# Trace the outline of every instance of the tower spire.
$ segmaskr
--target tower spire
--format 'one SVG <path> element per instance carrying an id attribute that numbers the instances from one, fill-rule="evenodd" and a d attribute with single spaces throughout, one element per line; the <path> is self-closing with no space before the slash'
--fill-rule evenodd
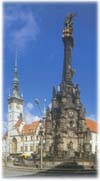
<path id="1" fill-rule="evenodd" d="M 18 55 L 17 52 L 17 48 L 16 50 L 15 61 L 15 67 L 17 67 L 17 59 Z"/>
<path id="2" fill-rule="evenodd" d="M 44 100 L 44 105 L 43 116 L 45 119 L 46 113 L 46 97 Z"/>
<path id="3" fill-rule="evenodd" d="M 17 50 L 16 48 L 15 62 L 14 71 L 13 84 L 13 96 L 18 96 L 19 92 L 19 86 L 18 73 L 18 68 L 17 61 L 18 57 Z"/>
<path id="4" fill-rule="evenodd" d="M 10 89 L 9 87 L 9 92 L 8 96 L 10 97 Z"/>

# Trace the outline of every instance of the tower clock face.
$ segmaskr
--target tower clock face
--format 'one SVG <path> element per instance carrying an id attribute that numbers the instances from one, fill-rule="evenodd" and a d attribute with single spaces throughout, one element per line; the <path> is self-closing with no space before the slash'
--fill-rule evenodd
<path id="1" fill-rule="evenodd" d="M 66 116 L 67 121 L 67 125 L 69 128 L 73 128 L 76 127 L 78 116 L 77 112 L 74 110 L 69 109 L 68 111 L 67 109 Z"/>
<path id="2" fill-rule="evenodd" d="M 20 105 L 18 103 L 16 106 L 17 109 L 20 109 Z"/>

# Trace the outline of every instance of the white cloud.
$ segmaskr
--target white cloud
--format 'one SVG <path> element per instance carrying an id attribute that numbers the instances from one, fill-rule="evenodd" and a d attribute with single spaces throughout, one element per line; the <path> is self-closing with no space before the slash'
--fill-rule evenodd
<path id="1" fill-rule="evenodd" d="M 4 26 L 5 38 L 7 39 L 6 43 L 7 42 L 9 46 L 9 42 L 11 47 L 17 48 L 16 47 L 21 50 L 27 46 L 28 42 L 33 41 L 35 41 L 37 39 L 37 35 L 38 35 L 40 31 L 35 17 L 33 14 L 34 13 L 30 10 L 31 11 L 26 11 L 23 9 L 16 7 L 17 6 L 11 7 L 10 6 L 7 8 L 5 8 L 4 17 Z"/>
<path id="2" fill-rule="evenodd" d="M 34 107 L 32 103 L 30 102 L 28 102 L 26 106 L 26 109 L 32 110 Z"/>
<path id="3" fill-rule="evenodd" d="M 32 112 L 32 110 L 34 107 L 32 103 L 30 102 L 29 102 L 25 105 L 24 110 L 24 117 L 26 122 L 29 123 L 33 122 L 34 121 L 39 121 L 41 119 L 38 115 L 34 115 Z"/>
<path id="4" fill-rule="evenodd" d="M 25 116 L 23 117 L 25 117 L 25 121 L 28 123 L 32 123 L 34 121 L 38 121 L 42 118 L 38 117 L 40 116 L 34 115 L 33 114 L 29 112 L 25 112 Z"/>
<path id="5" fill-rule="evenodd" d="M 97 118 L 95 114 L 89 114 L 91 115 L 87 116 L 88 118 L 93 120 L 96 121 L 97 121 Z"/>
<path id="6" fill-rule="evenodd" d="M 51 102 L 48 106 L 51 111 L 52 105 L 52 104 Z"/>

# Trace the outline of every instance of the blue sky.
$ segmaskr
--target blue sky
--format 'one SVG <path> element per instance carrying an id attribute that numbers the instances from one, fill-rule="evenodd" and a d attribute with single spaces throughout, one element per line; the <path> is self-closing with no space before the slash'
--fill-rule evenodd
<path id="1" fill-rule="evenodd" d="M 62 72 L 64 53 L 63 55 L 64 49 L 63 44 L 61 36 L 64 25 L 64 19 L 68 13 L 73 12 L 77 14 L 74 20 L 74 39 L 75 45 L 73 49 L 73 53 L 72 57 L 73 67 L 76 71 L 73 81 L 75 84 L 78 83 L 80 87 L 81 95 L 81 101 L 86 109 L 87 117 L 90 117 L 96 119 L 97 115 L 97 104 L 96 100 L 97 92 L 96 86 L 97 82 L 97 72 L 96 68 L 97 64 L 97 42 L 96 38 L 97 34 L 97 3 L 31 3 L 3 3 L 3 22 L 4 26 L 3 31 L 3 76 L 4 76 L 3 83 L 3 88 L 4 92 L 3 96 L 4 108 L 4 121 L 7 121 L 7 100 L 9 91 L 12 87 L 12 83 L 14 66 L 16 47 L 18 51 L 18 64 L 20 87 L 20 92 L 23 92 L 24 98 L 24 104 L 25 110 L 30 117 L 30 119 L 37 115 L 40 116 L 39 110 L 34 103 L 35 97 L 40 99 L 41 108 L 43 109 L 44 102 L 43 101 L 45 97 L 47 99 L 46 106 L 48 106 L 51 100 L 52 94 L 52 89 L 53 85 L 59 85 L 61 81 L 62 76 Z"/>

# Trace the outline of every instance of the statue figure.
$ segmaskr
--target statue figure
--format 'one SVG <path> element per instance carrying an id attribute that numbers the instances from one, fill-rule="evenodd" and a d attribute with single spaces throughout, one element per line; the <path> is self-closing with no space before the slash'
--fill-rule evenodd
<path id="1" fill-rule="evenodd" d="M 79 97 L 80 97 L 80 92 L 79 85 L 77 83 L 75 88 L 76 96 Z"/>
<path id="2" fill-rule="evenodd" d="M 72 28 L 73 23 L 72 22 L 73 17 L 77 15 L 75 14 L 71 14 L 73 13 L 70 14 L 66 17 L 65 22 L 66 27 L 67 27 L 70 28 L 68 27 Z"/>

